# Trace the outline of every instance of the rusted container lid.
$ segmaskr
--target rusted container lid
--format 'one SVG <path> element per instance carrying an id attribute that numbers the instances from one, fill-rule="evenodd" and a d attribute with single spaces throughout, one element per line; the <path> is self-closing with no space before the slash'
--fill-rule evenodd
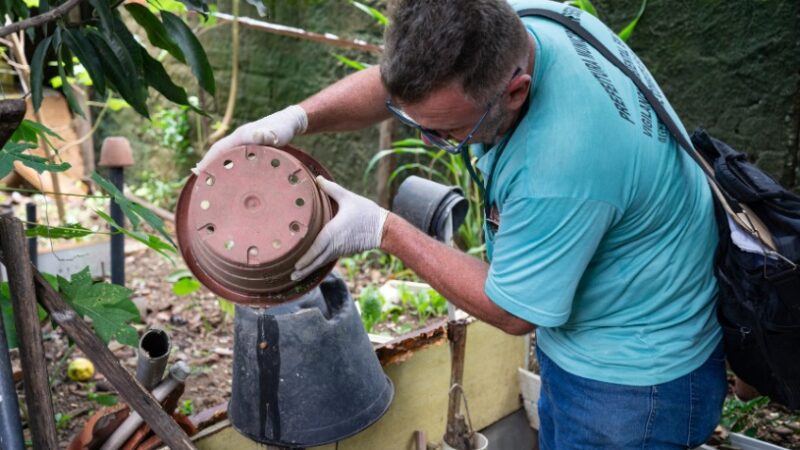
<path id="1" fill-rule="evenodd" d="M 321 229 L 333 217 L 335 204 L 317 187 L 315 176 L 320 175 L 330 178 L 326 170 L 310 156 L 290 145 L 279 149 L 265 146 L 249 145 L 229 149 L 210 163 L 206 171 L 190 177 L 180 194 L 176 215 L 178 242 L 184 260 L 197 279 L 217 295 L 231 301 L 252 306 L 268 306 L 294 299 L 316 286 L 335 265 L 334 261 L 303 280 L 291 281 L 290 275 L 297 260 L 306 252 Z"/>

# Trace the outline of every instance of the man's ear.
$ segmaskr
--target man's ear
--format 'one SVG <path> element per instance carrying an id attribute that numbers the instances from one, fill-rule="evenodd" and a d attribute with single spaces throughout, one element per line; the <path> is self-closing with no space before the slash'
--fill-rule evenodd
<path id="1" fill-rule="evenodd" d="M 531 83 L 531 76 L 528 74 L 522 74 L 513 79 L 507 88 L 507 94 L 509 97 L 508 104 L 508 108 L 513 110 L 521 108 L 528 96 Z"/>

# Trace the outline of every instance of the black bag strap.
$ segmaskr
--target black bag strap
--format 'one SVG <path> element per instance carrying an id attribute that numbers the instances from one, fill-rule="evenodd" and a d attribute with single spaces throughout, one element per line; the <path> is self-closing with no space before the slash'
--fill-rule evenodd
<path id="1" fill-rule="evenodd" d="M 592 34 L 577 22 L 559 13 L 550 10 L 538 8 L 531 8 L 518 11 L 519 17 L 534 16 L 549 19 L 558 23 L 576 34 L 597 50 L 604 57 L 626 75 L 637 87 L 646 98 L 660 120 L 667 128 L 678 143 L 701 168 L 709 181 L 713 192 L 724 208 L 726 212 L 737 224 L 774 251 L 775 246 L 768 230 L 761 220 L 744 204 L 732 202 L 716 179 L 714 169 L 699 153 L 681 130 L 680 126 L 675 122 L 651 89 L 627 66 L 612 52 Z"/>

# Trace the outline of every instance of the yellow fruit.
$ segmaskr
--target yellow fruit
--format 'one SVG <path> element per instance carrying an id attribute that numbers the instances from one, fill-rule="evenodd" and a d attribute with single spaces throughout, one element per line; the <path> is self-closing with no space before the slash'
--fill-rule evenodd
<path id="1" fill-rule="evenodd" d="M 67 370 L 67 375 L 70 380 L 77 381 L 88 381 L 94 374 L 94 366 L 92 362 L 85 358 L 74 358 L 69 364 Z"/>

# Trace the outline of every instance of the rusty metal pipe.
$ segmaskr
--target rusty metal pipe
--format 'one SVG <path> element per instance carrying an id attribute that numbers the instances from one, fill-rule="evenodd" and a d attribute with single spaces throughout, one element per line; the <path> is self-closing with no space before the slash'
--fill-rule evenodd
<path id="1" fill-rule="evenodd" d="M 162 380 L 170 352 L 171 348 L 171 340 L 168 334 L 164 330 L 152 328 L 145 333 L 140 340 L 137 352 L 137 358 L 136 379 L 148 390 L 153 390 Z"/>

